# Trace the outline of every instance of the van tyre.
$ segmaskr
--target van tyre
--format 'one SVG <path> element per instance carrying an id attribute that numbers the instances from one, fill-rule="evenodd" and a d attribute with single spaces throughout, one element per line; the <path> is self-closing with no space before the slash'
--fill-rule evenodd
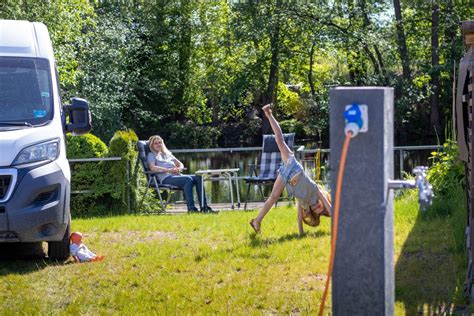
<path id="1" fill-rule="evenodd" d="M 56 241 L 48 242 L 48 255 L 49 259 L 58 260 L 65 260 L 69 257 L 70 253 L 70 247 L 69 249 L 70 244 L 69 240 L 70 232 L 70 224 L 68 224 L 65 233 L 61 241 Z"/>

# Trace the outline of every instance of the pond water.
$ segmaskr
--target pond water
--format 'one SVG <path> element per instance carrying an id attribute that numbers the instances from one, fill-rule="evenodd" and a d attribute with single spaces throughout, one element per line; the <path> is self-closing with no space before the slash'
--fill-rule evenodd
<path id="1" fill-rule="evenodd" d="M 248 198 L 249 201 L 261 201 L 261 196 L 256 186 L 251 185 L 248 197 L 247 196 L 247 185 L 241 178 L 249 176 L 250 164 L 259 163 L 260 150 L 250 150 L 248 151 L 235 151 L 231 152 L 227 151 L 211 152 L 174 152 L 174 155 L 184 164 L 187 169 L 185 173 L 192 174 L 199 170 L 212 169 L 239 168 L 239 184 L 240 196 L 242 203 Z M 319 153 L 319 164 L 317 164 L 317 157 L 318 153 L 310 152 L 302 153 L 296 156 L 303 164 L 307 173 L 320 184 L 326 187 L 330 186 L 331 169 L 329 165 L 329 154 L 326 149 Z M 401 171 L 408 173 L 416 166 L 421 165 L 429 166 L 431 162 L 429 158 L 433 149 L 411 149 L 402 151 L 402 159 L 400 159 L 400 151 L 395 149 L 394 158 L 394 167 L 395 179 L 402 178 Z M 229 186 L 227 181 L 205 181 L 205 188 L 209 204 L 230 202 L 230 193 Z M 265 188 L 264 192 L 267 197 L 271 191 L 271 184 Z M 236 201 L 236 193 L 234 188 L 234 201 Z M 399 168 L 402 160 L 403 165 L 403 169 Z M 181 199 L 184 197 L 178 195 L 177 198 Z"/>

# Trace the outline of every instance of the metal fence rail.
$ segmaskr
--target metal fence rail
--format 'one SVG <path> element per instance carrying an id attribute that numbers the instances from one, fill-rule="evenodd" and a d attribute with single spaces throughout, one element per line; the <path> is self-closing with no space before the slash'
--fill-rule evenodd
<path id="1" fill-rule="evenodd" d="M 119 157 L 105 157 L 103 158 L 85 158 L 69 159 L 67 160 L 71 163 L 84 162 L 91 162 L 110 161 L 119 161 L 123 158 Z"/>

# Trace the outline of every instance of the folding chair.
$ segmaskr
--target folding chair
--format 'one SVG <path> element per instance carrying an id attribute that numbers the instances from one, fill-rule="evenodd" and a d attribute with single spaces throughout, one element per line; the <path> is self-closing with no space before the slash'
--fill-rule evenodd
<path id="1" fill-rule="evenodd" d="M 250 169 L 249 176 L 242 179 L 247 183 L 247 190 L 246 199 L 244 207 L 244 211 L 246 209 L 251 185 L 257 185 L 264 201 L 266 200 L 262 187 L 266 185 L 273 184 L 276 180 L 278 175 L 277 172 L 282 163 L 281 154 L 276 143 L 274 134 L 270 135 L 263 135 L 262 152 L 260 162 L 260 173 L 257 173 L 257 166 L 254 164 L 250 165 Z M 294 133 L 290 133 L 286 134 L 283 134 L 285 142 L 291 150 L 293 148 L 295 135 Z"/>
<path id="2" fill-rule="evenodd" d="M 166 212 L 166 206 L 170 203 L 171 191 L 183 191 L 183 189 L 172 185 L 164 184 L 160 183 L 156 174 L 156 172 L 150 170 L 147 161 L 147 156 L 150 151 L 147 141 L 137 141 L 138 157 L 138 162 L 142 165 L 146 178 L 147 185 L 146 190 L 139 204 L 139 210 L 141 207 L 150 187 L 153 187 L 156 191 L 160 201 L 159 205 L 160 209 L 160 212 Z M 162 196 L 162 191 L 167 191 L 167 198 L 165 201 Z"/>

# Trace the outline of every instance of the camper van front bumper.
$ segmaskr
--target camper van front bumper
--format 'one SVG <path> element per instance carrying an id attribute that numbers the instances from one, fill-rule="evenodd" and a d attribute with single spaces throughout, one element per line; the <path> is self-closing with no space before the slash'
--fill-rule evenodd
<path id="1" fill-rule="evenodd" d="M 11 236 L 8 238 L 0 238 L 0 242 L 7 242 L 16 241 L 25 242 L 48 241 L 57 241 L 62 239 L 70 219 L 69 208 L 69 190 L 70 184 L 59 165 L 55 161 L 35 168 L 18 168 L 18 176 L 11 195 L 8 201 L 0 203 L 0 207 L 4 211 L 0 213 L 0 232 L 5 236 Z M 14 236 L 18 238 L 11 238 Z"/>

